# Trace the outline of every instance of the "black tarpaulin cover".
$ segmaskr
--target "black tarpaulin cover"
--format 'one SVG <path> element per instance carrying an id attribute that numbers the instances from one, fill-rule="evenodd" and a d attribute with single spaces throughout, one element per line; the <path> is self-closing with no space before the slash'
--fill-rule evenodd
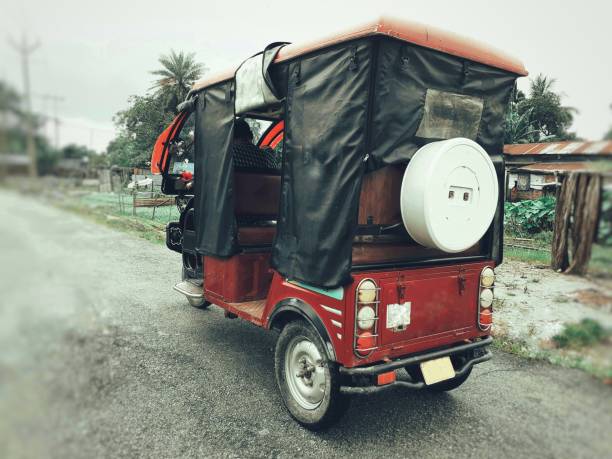
<path id="1" fill-rule="evenodd" d="M 394 163 L 407 162 L 422 145 L 442 138 L 424 136 L 442 132 L 474 138 L 491 155 L 499 174 L 503 174 L 502 148 L 504 112 L 517 75 L 389 38 L 376 38 L 345 44 L 289 64 L 285 74 L 288 78 L 285 129 L 284 162 L 280 217 L 272 264 L 284 276 L 318 286 L 332 288 L 350 282 L 352 241 L 356 229 L 360 190 L 363 173 Z M 502 214 L 499 209 L 487 237 L 490 241 L 490 256 L 497 258 L 501 255 Z M 432 119 L 424 120 L 428 89 L 432 102 L 428 109 L 438 114 L 445 129 L 437 129 Z M 439 110 L 446 100 L 451 109 Z M 500 207 L 503 203 L 503 185 L 500 189 Z M 444 119 L 445 111 L 452 119 Z"/>
<path id="2" fill-rule="evenodd" d="M 283 176 L 277 233 L 272 255 L 272 266 L 286 277 L 321 287 L 334 288 L 350 282 L 352 242 L 357 226 L 359 198 L 363 174 L 390 164 L 408 162 L 420 146 L 448 135 L 474 138 L 491 156 L 503 185 L 503 161 L 502 157 L 504 112 L 517 75 L 386 37 L 369 37 L 335 46 L 271 67 L 270 74 L 281 97 L 286 96 Z M 196 201 L 197 249 L 200 254 L 225 257 L 236 253 L 236 224 L 234 215 L 232 146 L 234 105 L 230 81 L 206 89 L 199 94 L 196 106 Z M 500 205 L 492 227 L 486 237 L 489 242 L 487 255 L 497 259 L 501 254 L 503 186 L 500 186 Z"/>
<path id="3" fill-rule="evenodd" d="M 499 186 L 498 209 L 486 237 L 490 239 L 491 258 L 499 262 L 502 257 L 503 207 L 504 195 L 504 172 L 503 149 L 505 112 L 517 75 L 498 69 L 392 39 L 380 40 L 374 95 L 374 106 L 370 128 L 372 141 L 368 169 L 374 170 L 385 165 L 408 161 L 421 146 L 428 142 L 444 139 L 439 137 L 422 138 L 417 135 L 425 113 L 424 109 L 428 90 L 443 91 L 447 93 L 467 95 L 484 102 L 476 138 L 471 137 L 471 129 L 465 129 L 460 136 L 474 139 L 489 153 L 497 171 Z"/>
<path id="4" fill-rule="evenodd" d="M 236 253 L 236 223 L 234 214 L 233 179 L 233 165 L 232 152 L 234 121 L 234 107 L 232 85 L 231 81 L 204 89 L 199 95 L 196 103 L 195 116 L 196 127 L 195 132 L 195 221 L 197 230 L 196 249 L 199 254 L 227 257 Z"/>
<path id="5" fill-rule="evenodd" d="M 419 128 L 425 112 L 424 108 L 428 90 L 442 91 L 454 95 L 463 95 L 482 100 L 483 106 L 476 137 L 471 136 L 471 130 L 465 130 L 461 136 L 477 141 L 490 155 L 501 154 L 503 146 L 503 124 L 506 107 L 517 76 L 504 71 L 392 39 L 385 39 L 380 41 L 378 54 L 371 129 L 372 143 L 369 168 L 374 169 L 386 165 L 409 160 L 420 147 L 428 142 L 446 139 L 442 137 L 417 137 Z"/>
<path id="6" fill-rule="evenodd" d="M 285 127 L 283 177 L 280 215 L 271 264 L 287 277 L 323 287 L 335 287 L 350 281 L 352 239 L 357 221 L 358 199 L 366 152 L 366 133 L 368 90 L 370 70 L 370 41 L 363 41 L 328 51 L 313 57 L 289 64 Z"/>

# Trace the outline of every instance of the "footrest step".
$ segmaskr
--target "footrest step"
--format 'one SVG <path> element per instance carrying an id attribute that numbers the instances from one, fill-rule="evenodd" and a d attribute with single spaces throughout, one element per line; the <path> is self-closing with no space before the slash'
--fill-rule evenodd
<path id="1" fill-rule="evenodd" d="M 178 292 L 184 295 L 189 298 L 199 299 L 203 298 L 203 291 L 201 286 L 198 286 L 188 281 L 183 281 L 176 284 L 173 288 Z"/>

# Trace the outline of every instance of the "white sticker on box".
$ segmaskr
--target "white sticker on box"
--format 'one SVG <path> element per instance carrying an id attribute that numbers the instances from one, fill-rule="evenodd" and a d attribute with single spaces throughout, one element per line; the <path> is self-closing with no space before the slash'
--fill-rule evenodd
<path id="1" fill-rule="evenodd" d="M 407 302 L 400 304 L 390 304 L 387 306 L 386 327 L 392 329 L 400 327 L 404 327 L 410 324 L 411 308 L 411 302 Z"/>

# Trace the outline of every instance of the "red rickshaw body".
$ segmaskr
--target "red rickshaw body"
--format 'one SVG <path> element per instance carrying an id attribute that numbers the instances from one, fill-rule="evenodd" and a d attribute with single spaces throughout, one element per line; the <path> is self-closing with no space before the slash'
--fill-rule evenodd
<path id="1" fill-rule="evenodd" d="M 342 298 L 338 299 L 310 289 L 288 280 L 271 269 L 266 269 L 267 262 L 261 256 L 247 261 L 240 255 L 227 260 L 204 259 L 210 270 L 205 279 L 204 292 L 207 298 L 227 311 L 258 326 L 272 329 L 275 310 L 287 300 L 298 300 L 312 309 L 321 322 L 330 341 L 337 362 L 348 368 L 375 363 L 488 336 L 490 331 L 478 328 L 478 299 L 480 284 L 480 274 L 485 267 L 495 267 L 493 260 L 445 266 L 355 273 L 353 282 L 342 289 Z M 381 287 L 380 302 L 383 305 L 408 301 L 412 303 L 411 326 L 403 331 L 395 332 L 379 326 L 379 337 L 373 343 L 376 349 L 364 357 L 355 352 L 355 306 L 357 286 L 362 279 L 372 279 Z M 240 268 L 253 262 L 261 264 L 256 276 L 241 276 Z M 267 289 L 269 284 L 269 290 L 265 298 L 245 301 L 231 301 L 240 298 L 257 297 L 257 290 Z M 381 307 L 378 321 L 385 324 L 387 318 L 385 309 Z"/>
<path id="2" fill-rule="evenodd" d="M 474 365 L 488 360 L 493 311 L 494 269 L 503 256 L 503 114 L 517 77 L 528 74 L 520 61 L 471 40 L 414 23 L 383 19 L 305 46 L 274 44 L 230 71 L 196 82 L 172 125 L 162 133 L 153 151 L 152 172 L 164 174 L 163 192 L 176 195 L 182 218 L 167 225 L 167 247 L 183 255 L 183 281 L 174 287 L 196 307 L 203 309 L 213 304 L 225 309 L 226 318 L 239 318 L 280 333 L 275 352 L 275 372 L 283 400 L 293 418 L 312 430 L 328 424 L 345 408 L 344 395 L 369 393 L 395 386 L 450 391 L 465 382 Z M 192 112 L 195 118 L 192 156 L 186 153 L 179 133 Z M 428 209 L 439 209 L 435 231 Z M 250 126 L 259 127 L 268 124 L 255 139 Z M 436 189 L 434 197 L 424 198 L 428 189 Z M 401 379 L 399 369 L 409 377 Z"/>

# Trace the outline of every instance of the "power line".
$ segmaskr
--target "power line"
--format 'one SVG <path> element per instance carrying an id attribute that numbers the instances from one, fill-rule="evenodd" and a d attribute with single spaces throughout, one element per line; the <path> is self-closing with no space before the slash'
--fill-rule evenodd
<path id="1" fill-rule="evenodd" d="M 26 111 L 27 153 L 30 160 L 30 177 L 38 177 L 36 146 L 34 136 L 34 131 L 30 85 L 29 64 L 29 58 L 32 53 L 40 47 L 40 41 L 29 42 L 24 32 L 19 43 L 9 38 L 9 44 L 20 54 L 22 67 L 22 72 L 24 91 L 24 97 L 26 105 Z"/>

